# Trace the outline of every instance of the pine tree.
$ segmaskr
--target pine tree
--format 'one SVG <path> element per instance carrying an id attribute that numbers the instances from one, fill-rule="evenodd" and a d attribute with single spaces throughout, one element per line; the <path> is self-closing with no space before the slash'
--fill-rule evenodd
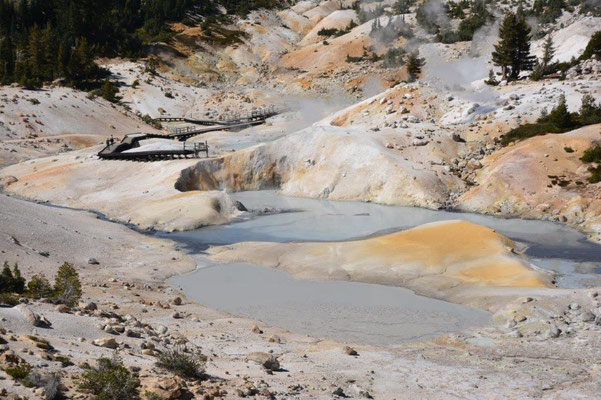
<path id="1" fill-rule="evenodd" d="M 2 37 L 0 40 L 0 83 L 7 84 L 13 81 L 14 71 L 15 68 L 14 53 L 11 42 L 9 37 Z"/>
<path id="2" fill-rule="evenodd" d="M 106 79 L 103 85 L 101 92 L 101 97 L 102 97 L 106 100 L 113 103 L 118 103 L 121 99 L 120 95 L 118 97 L 119 90 L 117 86 L 112 83 L 109 79 Z"/>
<path id="3" fill-rule="evenodd" d="M 69 263 L 65 262 L 58 270 L 55 279 L 54 291 L 57 299 L 70 306 L 74 305 L 78 301 L 82 294 L 81 285 L 78 274 L 74 267 Z"/>
<path id="4" fill-rule="evenodd" d="M 495 49 L 492 54 L 493 63 L 501 67 L 503 75 L 503 79 L 509 78 L 514 80 L 519 78 L 520 73 L 525 70 L 533 70 L 535 57 L 530 55 L 530 39 L 531 41 L 530 29 L 523 18 L 518 17 L 510 11 L 506 13 L 499 30 L 499 36 L 500 40 L 494 45 Z"/>
<path id="5" fill-rule="evenodd" d="M 557 106 L 550 112 L 546 120 L 549 122 L 562 129 L 566 129 L 570 128 L 574 126 L 574 122 L 572 116 L 569 112 L 567 108 L 566 98 L 564 94 L 562 94 L 559 99 Z"/>
<path id="6" fill-rule="evenodd" d="M 409 81 L 415 81 L 421 72 L 421 68 L 425 65 L 425 61 L 422 57 L 420 59 L 417 51 L 408 54 L 406 62 L 407 66 L 407 70 L 409 77 Z"/>
<path id="7" fill-rule="evenodd" d="M 543 48 L 543 55 L 541 59 L 541 63 L 545 73 L 548 73 L 548 69 L 555 55 L 555 50 L 553 46 L 553 42 L 551 36 L 552 35 L 548 35 L 544 43 Z"/>
<path id="8" fill-rule="evenodd" d="M 12 276 L 13 274 L 12 287 L 12 292 L 16 293 L 21 294 L 25 291 L 25 286 L 26 282 L 25 278 L 23 278 L 16 262 L 13 267 Z"/>
<path id="9" fill-rule="evenodd" d="M 586 125 L 595 124 L 601 122 L 601 103 L 597 105 L 593 96 L 589 94 L 585 94 L 582 99 L 581 106 L 579 114 L 579 120 L 582 125 Z"/>
<path id="10" fill-rule="evenodd" d="M 0 293 L 10 292 L 11 290 L 13 278 L 12 272 L 8 263 L 5 260 L 2 271 L 0 273 Z"/>

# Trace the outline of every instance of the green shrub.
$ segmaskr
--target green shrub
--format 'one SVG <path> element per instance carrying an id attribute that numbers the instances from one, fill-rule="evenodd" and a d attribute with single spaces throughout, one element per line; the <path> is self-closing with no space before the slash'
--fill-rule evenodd
<path id="1" fill-rule="evenodd" d="M 15 306 L 19 304 L 18 297 L 11 293 L 0 293 L 0 304 L 5 304 L 11 306 Z"/>
<path id="2" fill-rule="evenodd" d="M 591 176 L 588 179 L 589 182 L 595 184 L 593 183 L 597 183 L 601 182 L 601 165 L 600 165 L 596 167 L 589 167 L 587 171 L 591 172 Z"/>
<path id="3" fill-rule="evenodd" d="M 565 146 L 564 149 L 565 152 L 569 153 L 573 153 L 575 151 L 569 146 Z"/>
<path id="4" fill-rule="evenodd" d="M 595 146 L 590 148 L 586 150 L 580 160 L 586 163 L 596 162 L 597 163 L 601 163 L 601 146 L 599 145 L 595 145 Z"/>
<path id="5" fill-rule="evenodd" d="M 140 382 L 137 375 L 129 370 L 124 366 L 119 358 L 116 355 L 111 359 L 103 357 L 97 360 L 97 367 L 91 367 L 82 374 L 79 387 L 92 393 L 97 400 L 131 400 L 139 398 L 138 390 Z"/>
<path id="6" fill-rule="evenodd" d="M 147 390 L 146 392 L 145 390 L 144 396 L 146 399 L 147 400 L 164 400 L 164 398 L 158 394 L 154 392 L 151 392 Z"/>
<path id="7" fill-rule="evenodd" d="M 405 64 L 405 57 L 406 51 L 402 48 L 390 48 L 383 56 L 383 66 L 386 68 L 392 68 L 399 67 Z"/>
<path id="8" fill-rule="evenodd" d="M 151 126 L 157 129 L 162 129 L 162 124 L 158 121 L 157 121 L 150 116 L 146 114 L 141 117 L 142 121 Z"/>
<path id="9" fill-rule="evenodd" d="M 31 278 L 29 282 L 27 283 L 26 296 L 35 299 L 46 298 L 50 298 L 53 294 L 53 290 L 52 286 L 46 277 L 43 275 L 34 274 Z"/>
<path id="10" fill-rule="evenodd" d="M 56 298 L 63 303 L 70 306 L 74 306 L 81 297 L 82 294 L 81 285 L 78 274 L 72 264 L 65 262 L 58 270 L 55 278 L 54 293 Z"/>
<path id="11" fill-rule="evenodd" d="M 18 381 L 20 381 L 26 378 L 30 374 L 31 370 L 32 369 L 30 365 L 26 363 L 22 363 L 14 367 L 8 367 L 3 370 L 14 379 Z"/>
<path id="12" fill-rule="evenodd" d="M 167 350 L 160 354 L 158 357 L 157 365 L 183 378 L 196 379 L 200 379 L 204 377 L 206 357 L 198 351 L 191 351 L 184 347 L 179 346 Z"/>
<path id="13" fill-rule="evenodd" d="M 590 121 L 595 119 L 598 113 L 601 119 L 601 108 L 596 109 L 593 101 L 585 96 L 583 99 L 583 105 L 581 109 L 581 114 L 577 113 L 570 113 L 567 108 L 565 96 L 562 95 L 556 107 L 549 113 L 544 108 L 536 123 L 526 124 L 513 129 L 501 137 L 501 142 L 504 146 L 513 141 L 526 139 L 534 136 L 543 135 L 549 133 L 563 133 L 580 127 L 587 124 L 582 122 L 585 120 Z M 592 112 L 588 111 L 592 106 Z M 583 115 L 582 110 L 585 110 Z"/>
<path id="14" fill-rule="evenodd" d="M 338 31 L 338 29 L 334 28 L 323 28 L 318 31 L 318 35 L 321 36 L 327 37 L 334 36 Z"/>
<path id="15" fill-rule="evenodd" d="M 580 160 L 586 163 L 601 163 L 601 145 L 596 145 L 586 150 Z M 601 164 L 595 167 L 593 166 L 589 167 L 588 170 L 592 175 L 587 179 L 591 183 L 596 183 L 601 182 Z"/>
<path id="16" fill-rule="evenodd" d="M 561 133 L 561 130 L 552 124 L 548 123 L 536 123 L 532 124 L 528 124 L 522 125 L 511 130 L 507 133 L 501 136 L 501 143 L 505 146 L 512 142 L 517 140 L 521 140 L 536 136 L 543 135 L 549 133 Z"/>

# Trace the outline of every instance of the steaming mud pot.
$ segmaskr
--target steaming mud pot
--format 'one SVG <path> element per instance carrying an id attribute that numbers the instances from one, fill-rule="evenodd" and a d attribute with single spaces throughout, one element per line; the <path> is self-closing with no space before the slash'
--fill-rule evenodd
<path id="1" fill-rule="evenodd" d="M 233 197 L 251 210 L 248 217 L 232 224 L 164 235 L 181 243 L 189 252 L 197 254 L 198 270 L 192 274 L 172 278 L 171 284 L 182 287 L 189 296 L 202 304 L 239 315 L 244 315 L 294 331 L 344 341 L 393 346 L 399 343 L 484 324 L 489 320 L 488 313 L 468 307 L 420 296 L 404 288 L 353 282 L 323 282 L 296 280 L 285 272 L 236 261 L 219 264 L 203 255 L 198 255 L 212 246 L 235 247 L 243 242 L 287 243 L 297 247 L 302 241 L 323 242 L 356 240 L 369 237 L 377 238 L 390 233 L 437 221 L 462 220 L 488 227 L 512 239 L 529 245 L 526 251 L 536 266 L 553 270 L 558 273 L 557 284 L 563 287 L 580 287 L 600 284 L 599 276 L 593 267 L 601 265 L 601 245 L 587 241 L 583 234 L 559 224 L 530 220 L 511 220 L 473 214 L 426 210 L 417 208 L 384 206 L 369 203 L 343 202 L 283 197 L 272 191 L 235 193 Z M 254 255 L 262 259 L 261 252 Z"/>

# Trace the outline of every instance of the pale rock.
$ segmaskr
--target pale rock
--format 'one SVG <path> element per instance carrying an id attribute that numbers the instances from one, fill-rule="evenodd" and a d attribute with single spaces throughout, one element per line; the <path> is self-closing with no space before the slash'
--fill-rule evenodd
<path id="1" fill-rule="evenodd" d="M 248 355 L 247 358 L 249 361 L 253 361 L 262 366 L 266 369 L 272 371 L 276 371 L 280 369 L 280 363 L 274 355 L 268 353 L 262 352 L 255 352 Z"/>
<path id="2" fill-rule="evenodd" d="M 119 346 L 118 345 L 117 341 L 113 338 L 100 338 L 102 339 L 97 339 L 92 342 L 96 346 L 108 348 L 115 349 Z"/>

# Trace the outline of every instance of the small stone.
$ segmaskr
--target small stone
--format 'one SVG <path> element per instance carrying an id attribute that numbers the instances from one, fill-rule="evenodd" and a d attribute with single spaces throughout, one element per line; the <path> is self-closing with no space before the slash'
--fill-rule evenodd
<path id="1" fill-rule="evenodd" d="M 337 387 L 332 393 L 334 395 L 340 397 L 346 397 L 346 395 L 341 387 Z"/>
<path id="2" fill-rule="evenodd" d="M 252 333 L 263 334 L 263 332 L 257 325 L 253 325 L 251 328 Z"/>
<path id="3" fill-rule="evenodd" d="M 89 258 L 87 262 L 89 263 L 87 264 L 93 265 L 97 265 L 100 263 L 94 258 Z"/>
<path id="4" fill-rule="evenodd" d="M 273 336 L 269 337 L 268 342 L 273 343 L 281 343 L 281 339 L 280 337 L 276 335 L 271 335 Z"/>
<path id="5" fill-rule="evenodd" d="M 358 356 L 358 352 L 356 350 L 349 346 L 345 346 L 343 349 L 343 351 L 346 355 L 353 356 Z"/>
<path id="6" fill-rule="evenodd" d="M 526 297 L 522 299 L 522 302 L 523 304 L 531 302 L 534 300 L 532 297 Z"/>
<path id="7" fill-rule="evenodd" d="M 182 304 L 182 300 L 181 297 L 177 296 L 178 297 L 173 298 L 171 302 L 174 305 L 180 305 Z"/>

